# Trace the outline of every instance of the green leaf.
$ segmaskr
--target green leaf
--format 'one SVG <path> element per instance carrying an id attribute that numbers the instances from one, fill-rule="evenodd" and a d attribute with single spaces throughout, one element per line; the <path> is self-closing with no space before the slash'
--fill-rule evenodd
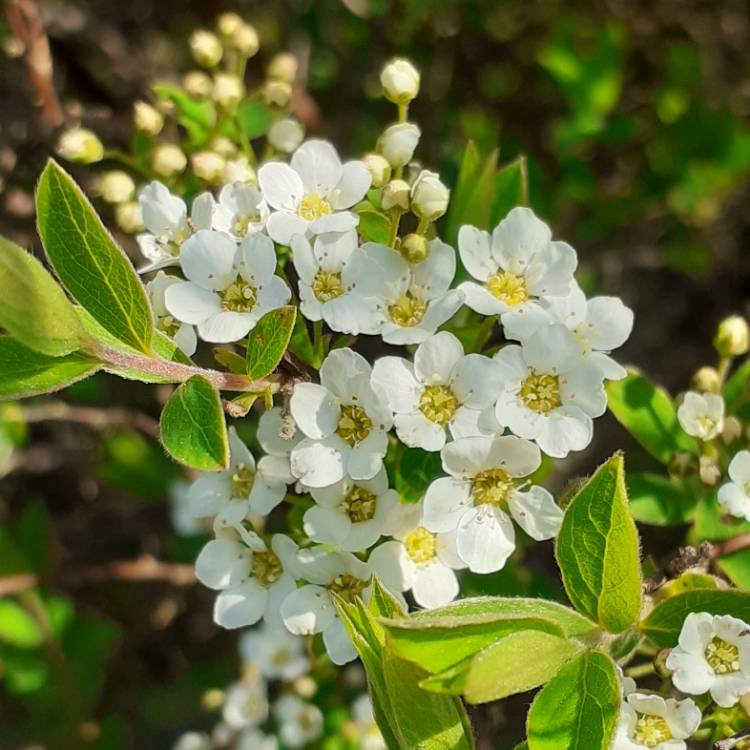
<path id="1" fill-rule="evenodd" d="M 73 297 L 114 337 L 137 350 L 148 353 L 152 350 L 153 316 L 144 287 L 126 256 L 109 234 L 91 205 L 71 177 L 53 161 L 49 161 L 42 174 L 37 189 L 36 200 L 39 231 L 48 257 L 58 276 Z"/>
<path id="2" fill-rule="evenodd" d="M 722 506 L 717 502 L 715 490 L 702 498 L 697 504 L 694 515 L 694 524 L 690 534 L 690 542 L 697 544 L 705 540 L 714 542 L 730 539 L 740 534 L 750 532 L 750 523 L 726 513 Z"/>
<path id="3" fill-rule="evenodd" d="M 252 379 L 260 379 L 273 372 L 281 360 L 289 345 L 296 318 L 296 307 L 291 305 L 272 310 L 264 315 L 249 334 L 246 358 L 247 374 Z"/>
<path id="4" fill-rule="evenodd" d="M 619 683 L 614 662 L 604 654 L 592 651 L 582 655 L 562 668 L 558 673 L 537 695 L 528 714 L 527 731 L 529 750 L 609 750 L 618 720 L 621 700 Z"/>
<path id="5" fill-rule="evenodd" d="M 101 363 L 79 352 L 74 352 L 60 357 L 51 357 L 27 348 L 11 337 L 0 336 L 0 399 L 13 399 L 57 391 L 92 374 L 101 368 Z"/>
<path id="6" fill-rule="evenodd" d="M 300 314 L 296 319 L 289 345 L 289 351 L 301 361 L 317 370 L 322 362 L 315 350 L 304 317 Z"/>
<path id="7" fill-rule="evenodd" d="M 626 478 L 631 512 L 638 522 L 659 526 L 668 526 L 686 524 L 692 520 L 699 497 L 685 481 L 678 479 L 671 479 L 660 474 L 648 473 L 631 473 Z"/>
<path id="8" fill-rule="evenodd" d="M 237 118 L 242 128 L 245 137 L 252 140 L 266 134 L 270 128 L 273 118 L 273 112 L 266 106 L 260 103 L 247 101 L 240 105 L 237 112 Z"/>
<path id="9" fill-rule="evenodd" d="M 27 347 L 50 356 L 61 356 L 82 348 L 86 340 L 86 335 L 79 323 L 72 305 L 61 288 L 38 260 L 24 249 L 0 236 L 0 325 Z"/>
<path id="10" fill-rule="evenodd" d="M 181 464 L 203 471 L 219 471 L 225 469 L 229 462 L 229 449 L 227 431 L 219 394 L 212 384 L 202 376 L 196 375 L 175 389 L 163 409 L 160 423 L 162 443 L 169 454 Z"/>
<path id="11" fill-rule="evenodd" d="M 450 244 L 455 246 L 459 229 L 462 224 L 466 223 L 465 219 L 481 167 L 481 157 L 474 141 L 468 141 L 465 148 L 455 188 L 452 193 L 446 223 L 446 241 Z"/>
<path id="12" fill-rule="evenodd" d="M 715 563 L 722 572 L 735 586 L 745 589 L 750 589 L 750 549 L 743 549 L 717 559 Z"/>
<path id="13" fill-rule="evenodd" d="M 213 355 L 217 362 L 230 371 L 239 374 L 246 374 L 246 359 L 229 348 L 219 347 L 212 348 Z"/>
<path id="14" fill-rule="evenodd" d="M 367 209 L 358 209 L 359 223 L 357 229 L 364 243 L 369 241 L 387 245 L 390 241 L 391 231 L 391 224 L 388 217 L 371 207 Z"/>
<path id="15" fill-rule="evenodd" d="M 567 508 L 556 544 L 556 555 L 568 597 L 578 611 L 595 620 L 604 628 L 615 633 L 624 631 L 637 620 L 640 611 L 642 583 L 637 530 L 629 511 L 622 454 L 618 454 L 602 465 L 577 494 Z"/>
<path id="16" fill-rule="evenodd" d="M 406 615 L 398 601 L 385 589 L 377 578 L 373 578 L 368 609 L 373 618 L 385 617 L 386 618 L 396 618 Z"/>
<path id="17" fill-rule="evenodd" d="M 517 206 L 528 204 L 528 182 L 526 156 L 519 156 L 518 158 L 500 168 L 496 173 L 494 179 L 494 198 L 491 210 L 489 226 L 493 227 L 503 219 L 511 209 Z"/>
<path id="18" fill-rule="evenodd" d="M 438 453 L 425 451 L 419 448 L 409 448 L 399 445 L 398 461 L 394 481 L 394 487 L 406 503 L 417 503 L 424 494 L 425 488 L 432 480 L 441 473 L 441 461 Z"/>
<path id="19" fill-rule="evenodd" d="M 152 87 L 157 96 L 174 104 L 178 113 L 178 121 L 187 131 L 193 144 L 198 147 L 204 143 L 216 119 L 216 110 L 211 102 L 194 98 L 179 88 L 165 83 L 156 83 Z"/>
<path id="20" fill-rule="evenodd" d="M 731 615 L 746 622 L 750 620 L 750 591 L 705 589 L 688 591 L 660 602 L 640 624 L 640 629 L 660 647 L 666 648 L 675 646 L 685 618 L 692 612 L 706 612 L 716 615 Z"/>
<path id="21" fill-rule="evenodd" d="M 750 397 L 750 358 L 747 358 L 736 370 L 727 381 L 722 392 L 725 400 L 728 413 L 732 413 L 745 401 Z"/>
<path id="22" fill-rule="evenodd" d="M 19 648 L 32 649 L 41 645 L 44 639 L 39 626 L 32 616 L 17 603 L 9 599 L 0 599 L 0 641 Z"/>

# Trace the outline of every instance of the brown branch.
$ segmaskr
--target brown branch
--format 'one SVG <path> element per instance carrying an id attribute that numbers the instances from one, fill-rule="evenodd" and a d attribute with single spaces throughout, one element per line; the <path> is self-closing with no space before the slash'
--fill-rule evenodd
<path id="1" fill-rule="evenodd" d="M 735 537 L 716 544 L 711 544 L 710 555 L 711 558 L 716 558 L 742 550 L 750 548 L 750 532 L 746 532 Z"/>
<path id="2" fill-rule="evenodd" d="M 154 438 L 159 438 L 159 428 L 157 420 L 143 413 L 119 408 L 105 409 L 70 405 L 60 401 L 51 401 L 35 404 L 21 405 L 22 419 L 27 422 L 58 421 L 68 421 L 83 424 L 98 430 L 103 430 L 115 426 L 125 426 L 134 428 Z"/>

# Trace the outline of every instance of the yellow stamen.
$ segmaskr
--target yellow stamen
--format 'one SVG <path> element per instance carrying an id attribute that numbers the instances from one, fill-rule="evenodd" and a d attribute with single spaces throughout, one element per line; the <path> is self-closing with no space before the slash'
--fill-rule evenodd
<path id="1" fill-rule="evenodd" d="M 228 311 L 239 312 L 251 312 L 257 303 L 257 288 L 245 281 L 242 277 L 238 276 L 235 281 L 219 293 L 222 303 L 223 308 Z"/>
<path id="2" fill-rule="evenodd" d="M 532 371 L 522 383 L 519 395 L 528 408 L 540 413 L 545 414 L 561 405 L 559 379 L 557 375 Z"/>
<path id="3" fill-rule="evenodd" d="M 281 562 L 275 553 L 269 549 L 263 552 L 253 552 L 252 557 L 252 572 L 256 579 L 267 587 L 279 579 L 283 572 L 283 567 Z"/>
<path id="4" fill-rule="evenodd" d="M 497 299 L 512 307 L 517 306 L 526 301 L 529 297 L 526 286 L 526 282 L 524 278 L 513 274 L 507 271 L 490 276 L 486 283 L 487 290 Z"/>
<path id="5" fill-rule="evenodd" d="M 440 425 L 444 425 L 450 421 L 459 407 L 459 402 L 450 387 L 443 385 L 432 385 L 425 388 L 420 396 L 418 407 L 424 416 L 430 421 Z"/>
<path id="6" fill-rule="evenodd" d="M 340 510 L 346 514 L 354 524 L 370 520 L 374 517 L 377 504 L 377 499 L 374 493 L 360 486 L 354 486 L 339 505 Z"/>
<path id="7" fill-rule="evenodd" d="M 672 739 L 672 734 L 668 724 L 662 717 L 648 714 L 638 714 L 634 732 L 634 741 L 649 748 L 653 748 Z"/>
<path id="8" fill-rule="evenodd" d="M 239 464 L 232 475 L 230 480 L 231 494 L 231 498 L 245 498 L 249 497 L 254 482 L 255 472 L 251 469 L 243 464 Z"/>
<path id="9" fill-rule="evenodd" d="M 419 564 L 425 563 L 433 559 L 437 553 L 436 535 L 422 527 L 418 527 L 407 536 L 404 541 L 405 548 L 408 555 L 413 562 Z"/>
<path id="10" fill-rule="evenodd" d="M 705 656 L 706 660 L 717 675 L 723 675 L 737 672 L 740 670 L 739 655 L 739 650 L 737 646 L 715 635 L 705 648 Z"/>
<path id="11" fill-rule="evenodd" d="M 343 286 L 341 277 L 341 273 L 320 270 L 316 275 L 313 281 L 312 288 L 315 297 L 320 303 L 325 303 L 342 295 L 343 291 Z"/>
<path id="12" fill-rule="evenodd" d="M 472 480 L 472 494 L 476 504 L 488 504 L 503 508 L 507 503 L 508 497 L 513 488 L 513 482 L 509 475 L 503 470 L 499 468 L 480 471 Z"/>
<path id="13" fill-rule="evenodd" d="M 367 437 L 372 428 L 372 422 L 366 412 L 360 406 L 349 404 L 341 406 L 341 413 L 337 429 L 337 433 L 351 446 L 355 446 Z"/>
<path id="14" fill-rule="evenodd" d="M 311 222 L 323 216 L 330 215 L 333 211 L 332 207 L 329 202 L 317 194 L 311 193 L 304 196 L 300 203 L 298 211 L 299 216 L 306 221 Z"/>
<path id="15" fill-rule="evenodd" d="M 424 317 L 428 305 L 423 301 L 408 294 L 398 298 L 388 309 L 391 320 L 398 325 L 402 327 L 413 327 L 419 324 Z"/>

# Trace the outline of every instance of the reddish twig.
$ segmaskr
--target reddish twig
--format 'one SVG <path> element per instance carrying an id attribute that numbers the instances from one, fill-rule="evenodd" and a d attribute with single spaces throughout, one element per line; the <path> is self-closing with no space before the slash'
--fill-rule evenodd
<path id="1" fill-rule="evenodd" d="M 735 537 L 716 544 L 711 544 L 710 555 L 711 558 L 716 558 L 742 550 L 750 548 L 750 532 L 746 532 Z"/>
<path id="2" fill-rule="evenodd" d="M 94 429 L 102 430 L 117 426 L 125 426 L 134 428 L 154 438 L 158 438 L 159 433 L 158 421 L 140 412 L 117 408 L 105 409 L 70 405 L 60 401 L 51 401 L 22 406 L 22 419 L 27 422 L 58 421 L 68 421 L 86 425 Z"/>

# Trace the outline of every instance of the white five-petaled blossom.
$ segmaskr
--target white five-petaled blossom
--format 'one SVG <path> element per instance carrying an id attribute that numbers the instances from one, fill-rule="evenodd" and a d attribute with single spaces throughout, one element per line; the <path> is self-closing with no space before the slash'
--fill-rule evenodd
<path id="1" fill-rule="evenodd" d="M 172 750 L 214 750 L 214 744 L 211 738 L 207 734 L 200 732 L 186 732 L 181 735 L 172 747 Z"/>
<path id="2" fill-rule="evenodd" d="M 342 164 L 333 146 L 323 140 L 309 140 L 302 144 L 291 157 L 290 163 L 272 162 L 263 165 L 258 172 L 259 185 L 265 199 L 273 210 L 267 222 L 267 232 L 279 244 L 288 245 L 295 234 L 314 234 L 349 231 L 358 225 L 358 216 L 349 209 L 363 198 L 371 183 L 371 175 L 362 161 L 350 161 Z"/>
<path id="3" fill-rule="evenodd" d="M 196 562 L 196 577 L 206 586 L 219 590 L 214 609 L 214 619 L 217 624 L 228 629 L 253 625 L 262 618 L 272 627 L 281 626 L 280 607 L 285 597 L 295 590 L 297 545 L 288 537 L 279 533 L 272 537 L 270 548 L 259 536 L 239 526 L 237 530 L 225 530 L 218 533 L 217 538 L 205 544 Z"/>
<path id="4" fill-rule="evenodd" d="M 183 536 L 196 536 L 205 532 L 205 526 L 201 519 L 197 518 L 193 512 L 192 501 L 190 494 L 191 483 L 184 479 L 178 479 L 169 483 L 168 494 L 170 505 L 170 517 L 172 526 L 177 534 Z"/>
<path id="5" fill-rule="evenodd" d="M 731 515 L 750 521 L 750 450 L 741 450 L 733 457 L 728 467 L 729 481 L 720 487 L 718 493 L 718 503 Z"/>
<path id="6" fill-rule="evenodd" d="M 290 478 L 290 484 L 294 479 L 290 467 L 290 455 L 292 450 L 303 438 L 290 413 L 284 411 L 282 407 L 276 406 L 271 409 L 263 412 L 259 420 L 256 437 L 261 447 L 267 455 L 275 457 L 275 465 L 278 471 L 285 471 Z"/>
<path id="7" fill-rule="evenodd" d="M 223 720 L 231 729 L 240 730 L 257 726 L 265 722 L 269 714 L 269 708 L 266 685 L 264 681 L 256 678 L 251 680 L 233 683 L 227 690 L 223 710 Z"/>
<path id="8" fill-rule="evenodd" d="M 305 642 L 302 637 L 293 635 L 283 626 L 271 628 L 266 624 L 243 634 L 239 644 L 239 652 L 244 661 L 256 665 L 265 679 L 291 681 L 308 672 L 310 665 L 310 661 L 306 653 Z"/>
<path id="9" fill-rule="evenodd" d="M 691 391 L 685 394 L 683 401 L 677 411 L 678 420 L 682 428 L 686 433 L 703 441 L 709 441 L 715 438 L 722 432 L 724 423 L 724 412 L 725 406 L 723 398 L 719 395 L 710 393 L 699 393 Z"/>
<path id="10" fill-rule="evenodd" d="M 394 595 L 410 590 L 419 606 L 426 608 L 433 608 L 445 605 L 454 599 L 459 593 L 459 586 L 455 571 L 467 567 L 457 553 L 455 532 L 443 533 L 434 533 L 425 528 L 423 517 L 423 502 L 413 504 L 404 504 L 396 508 L 391 522 L 391 534 L 395 539 L 383 543 L 373 550 L 368 561 L 373 573 L 388 591 Z"/>
<path id="11" fill-rule="evenodd" d="M 371 701 L 369 695 L 365 693 L 359 696 L 354 702 L 351 707 L 351 714 L 358 731 L 358 744 L 359 750 L 388 750 L 384 740 L 375 720 Z"/>
<path id="12" fill-rule="evenodd" d="M 363 357 L 349 348 L 333 350 L 326 358 L 320 369 L 320 384 L 296 383 L 290 401 L 290 411 L 299 429 L 305 436 L 291 451 L 291 468 L 295 477 L 308 487 L 326 487 L 342 480 L 347 474 L 356 480 L 372 479 L 380 470 L 387 447 L 387 434 L 392 424 L 392 417 L 384 396 L 377 387 L 371 384 L 371 367 Z"/>
<path id="13" fill-rule="evenodd" d="M 523 309 L 546 297 L 565 295 L 569 292 L 577 264 L 576 252 L 566 242 L 552 241 L 549 227 L 525 207 L 518 207 L 511 210 L 491 234 L 468 225 L 461 227 L 458 240 L 459 254 L 466 269 L 476 281 L 464 282 L 457 287 L 464 292 L 467 306 L 482 315 L 501 315 L 511 310 Z"/>
<path id="14" fill-rule="evenodd" d="M 456 267 L 455 253 L 451 247 L 436 238 L 429 243 L 427 259 L 411 266 L 399 252 L 380 244 L 366 242 L 350 259 L 351 278 L 355 286 L 354 294 L 376 304 L 376 317 L 374 332 L 380 333 L 385 342 L 400 345 L 420 343 L 428 338 L 459 309 L 463 300 L 462 292 L 450 289 Z"/>
<path id="15" fill-rule="evenodd" d="M 227 233 L 238 240 L 248 235 L 262 231 L 269 216 L 269 209 L 258 188 L 253 185 L 240 180 L 224 186 L 220 192 L 213 218 L 213 228 Z"/>
<path id="16" fill-rule="evenodd" d="M 501 370 L 494 360 L 478 354 L 464 354 L 463 346 L 453 334 L 444 331 L 434 335 L 419 345 L 415 353 L 413 364 L 406 359 L 390 356 L 380 358 L 374 363 L 372 379 L 383 391 L 394 414 L 394 423 L 399 439 L 409 447 L 419 447 L 428 451 L 438 451 L 445 445 L 447 428 L 454 438 L 475 430 L 481 412 L 494 402 L 501 387 Z"/>
<path id="17" fill-rule="evenodd" d="M 186 203 L 180 198 L 172 194 L 165 185 L 157 181 L 153 181 L 143 188 L 139 195 L 139 202 L 143 223 L 147 231 L 136 237 L 141 252 L 148 264 L 138 270 L 141 274 L 169 266 L 179 265 L 179 257 L 182 244 L 197 231 L 211 228 L 215 206 L 215 201 L 212 195 L 207 192 L 200 194 L 193 201 L 189 217 Z"/>
<path id="18" fill-rule="evenodd" d="M 279 736 L 284 747 L 294 750 L 305 747 L 316 740 L 323 733 L 324 719 L 323 714 L 317 706 L 303 701 L 294 695 L 287 694 L 280 697 L 273 706 L 274 717 L 279 724 Z"/>
<path id="19" fill-rule="evenodd" d="M 340 233 L 329 233 L 318 235 L 312 243 L 303 235 L 294 235 L 291 239 L 291 244 L 293 263 L 299 279 L 300 312 L 311 321 L 323 320 L 334 331 L 353 334 L 374 333 L 377 319 L 377 311 L 373 301 L 364 300 L 353 293 L 354 281 L 349 265 L 353 253 L 358 252 L 358 237 L 355 229 Z"/>
<path id="20" fill-rule="evenodd" d="M 341 665 L 353 660 L 357 654 L 344 625 L 338 617 L 332 597 L 333 592 L 349 603 L 353 603 L 358 596 L 367 601 L 370 593 L 371 571 L 369 566 L 350 553 L 342 552 L 329 552 L 320 547 L 301 550 L 297 555 L 296 566 L 300 576 L 309 583 L 289 593 L 281 605 L 281 615 L 288 630 L 297 635 L 309 635 L 321 633 L 327 652 L 333 663 Z"/>
<path id="21" fill-rule="evenodd" d="M 535 472 L 542 461 L 538 446 L 514 436 L 490 437 L 473 436 L 462 438 L 445 446 L 441 453 L 443 469 L 451 476 L 434 480 L 427 489 L 424 501 L 424 525 L 430 531 L 443 533 L 455 531 L 458 555 L 474 573 L 490 573 L 502 569 L 515 547 L 515 533 L 511 518 L 532 538 L 539 541 L 554 537 L 560 529 L 563 513 L 547 489 L 517 481 Z"/>
<path id="22" fill-rule="evenodd" d="M 534 440 L 545 454 L 563 459 L 572 450 L 581 450 L 590 443 L 593 432 L 593 418 L 603 415 L 607 403 L 601 370 L 596 364 L 583 358 L 578 340 L 570 330 L 561 324 L 555 324 L 538 330 L 520 346 L 514 345 L 505 346 L 494 357 L 502 368 L 504 385 L 496 405 L 496 416 L 499 423 L 506 426 L 519 437 Z"/>
<path id="23" fill-rule="evenodd" d="M 236 740 L 235 750 L 279 750 L 279 746 L 277 737 L 273 735 L 267 735 L 255 728 L 244 729 L 237 737 Z"/>
<path id="24" fill-rule="evenodd" d="M 165 299 L 167 308 L 177 319 L 197 326 L 199 335 L 204 341 L 222 343 L 237 341 L 247 335 L 265 313 L 285 305 L 290 299 L 290 291 L 282 279 L 275 275 L 276 259 L 273 242 L 263 234 L 248 235 L 238 246 L 226 233 L 210 230 L 201 230 L 183 244 L 179 262 L 188 281 L 172 285 L 166 292 Z"/>
<path id="25" fill-rule="evenodd" d="M 509 338 L 523 341 L 541 328 L 556 323 L 561 323 L 573 332 L 581 346 L 584 357 L 596 363 L 607 380 L 619 380 L 626 376 L 626 370 L 609 356 L 610 352 L 620 347 L 628 338 L 633 328 L 633 313 L 618 297 L 598 296 L 587 300 L 579 285 L 573 280 L 570 292 L 565 296 L 553 296 L 545 298 L 537 304 L 522 305 L 503 314 L 502 319 L 504 334 Z"/>
<path id="26" fill-rule="evenodd" d="M 666 661 L 667 668 L 673 671 L 672 682 L 677 689 L 687 694 L 700 695 L 709 692 L 714 701 L 720 706 L 726 708 L 734 706 L 743 694 L 750 692 L 750 625 L 730 615 L 714 615 L 704 612 L 693 612 L 686 617 L 679 636 L 678 645 L 672 649 Z"/>
<path id="27" fill-rule="evenodd" d="M 146 286 L 155 318 L 156 326 L 159 330 L 172 339 L 188 358 L 195 353 L 197 346 L 197 338 L 194 327 L 176 320 L 169 312 L 165 304 L 165 292 L 171 286 L 182 281 L 179 277 L 166 275 L 163 271 L 159 271 L 156 275 Z"/>
<path id="28" fill-rule="evenodd" d="M 337 546 L 344 551 L 357 552 L 368 549 L 384 534 L 389 533 L 389 520 L 394 509 L 400 502 L 397 493 L 388 487 L 388 479 L 385 468 L 381 467 L 380 471 L 370 480 L 353 480 L 348 476 L 331 486 L 318 488 L 311 488 L 310 492 L 316 504 L 307 510 L 303 520 L 305 533 L 314 541 Z"/>
<path id="29" fill-rule="evenodd" d="M 686 750 L 686 741 L 698 728 L 702 719 L 701 711 L 691 699 L 680 700 L 666 699 L 659 695 L 636 692 L 629 692 L 622 702 L 619 722 L 611 750 Z"/>

